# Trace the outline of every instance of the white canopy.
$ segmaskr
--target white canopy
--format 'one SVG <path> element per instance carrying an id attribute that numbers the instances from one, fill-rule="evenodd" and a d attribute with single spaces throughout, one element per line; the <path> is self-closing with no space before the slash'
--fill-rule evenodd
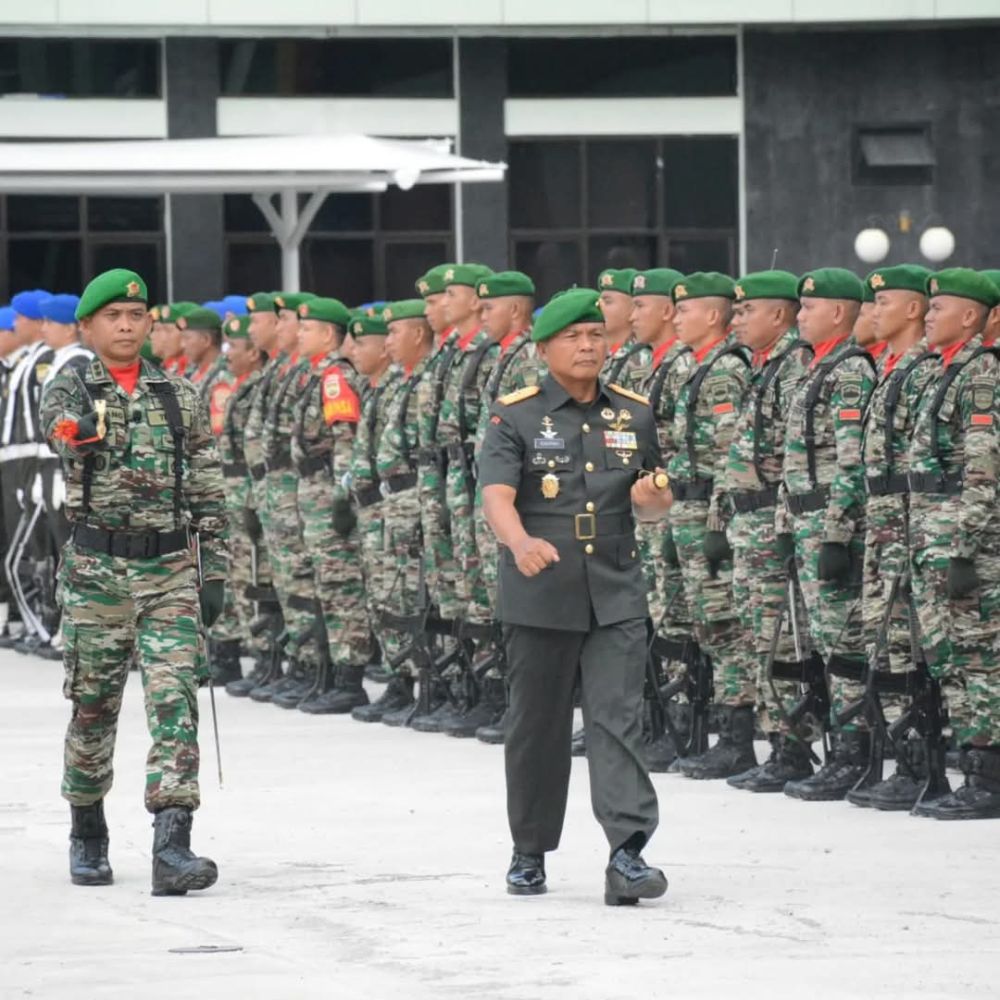
<path id="1" fill-rule="evenodd" d="M 417 184 L 494 182 L 502 180 L 507 165 L 469 159 L 451 153 L 449 140 L 390 140 L 361 135 L 306 135 L 294 136 L 48 143 L 0 143 L 0 192 L 16 194 L 96 194 L 141 195 L 179 193 L 251 193 L 283 249 L 282 285 L 289 291 L 299 289 L 299 245 L 327 194 L 334 192 L 385 192 L 391 183 L 405 191 Z M 300 214 L 296 195 L 300 192 L 311 194 Z"/>

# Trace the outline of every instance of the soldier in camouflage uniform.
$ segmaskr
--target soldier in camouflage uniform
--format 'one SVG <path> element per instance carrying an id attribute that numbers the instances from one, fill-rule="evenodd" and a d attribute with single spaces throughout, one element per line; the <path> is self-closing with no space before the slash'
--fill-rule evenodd
<path id="1" fill-rule="evenodd" d="M 804 275 L 799 284 L 800 311 L 798 317 L 799 331 L 815 350 L 809 371 L 794 393 L 789 410 L 783 471 L 784 505 L 778 512 L 778 534 L 793 532 L 797 565 L 813 643 L 827 670 L 835 741 L 834 754 L 814 776 L 786 783 L 785 794 L 805 800 L 841 800 L 865 772 L 870 746 L 868 723 L 860 709 L 863 696 L 864 648 L 860 609 L 865 505 L 862 433 L 864 411 L 874 387 L 874 362 L 850 338 L 864 292 L 861 279 L 846 269 L 823 268 Z"/>
<path id="2" fill-rule="evenodd" d="M 924 341 L 923 319 L 927 309 L 925 290 L 930 271 L 917 265 L 902 265 L 873 271 L 864 282 L 875 298 L 873 320 L 876 337 L 887 348 L 881 355 L 877 383 L 865 412 L 863 459 L 867 497 L 862 606 L 866 661 L 877 685 L 886 674 L 897 675 L 896 680 L 914 678 L 908 613 L 909 563 L 907 540 L 909 447 L 919 401 L 936 372 L 936 360 Z M 881 775 L 881 761 L 871 761 L 880 771 L 847 793 L 847 800 L 857 805 L 888 809 L 909 809 L 916 803 L 927 775 L 927 747 L 923 740 L 915 738 L 896 743 L 897 770 L 888 780 L 874 784 Z M 879 689 L 879 702 L 888 722 L 894 722 L 908 706 L 910 699 L 899 693 Z"/>
<path id="3" fill-rule="evenodd" d="M 790 617 L 786 604 L 788 589 L 787 563 L 776 536 L 776 511 L 785 445 L 785 428 L 790 400 L 812 354 L 795 329 L 798 278 L 789 272 L 773 270 L 745 275 L 735 287 L 739 341 L 753 353 L 749 390 L 730 446 L 725 475 L 725 505 L 729 512 L 728 533 L 734 552 L 733 595 L 756 666 L 756 691 L 760 726 L 773 748 L 765 763 L 728 779 L 730 786 L 756 792 L 780 792 L 787 781 L 811 775 L 810 746 L 815 728 L 815 719 L 799 719 L 793 714 L 800 697 L 799 682 L 810 649 L 797 649 L 787 628 L 771 656 L 774 635 Z"/>
<path id="4" fill-rule="evenodd" d="M 1000 507 L 997 500 L 1000 469 L 1000 402 L 997 391 L 1000 363 L 993 349 L 982 349 L 981 336 L 989 310 L 1000 304 L 1000 289 L 979 273 L 963 268 L 953 268 L 932 275 L 927 282 L 930 304 L 925 323 L 928 344 L 942 356 L 939 376 L 921 396 L 911 449 L 909 469 L 912 583 L 922 642 L 931 669 L 943 682 L 951 729 L 961 750 L 960 765 L 966 783 L 952 794 L 915 806 L 914 813 L 941 819 L 979 819 L 1000 817 L 1000 646 L 996 624 L 1000 613 Z"/>
<path id="5" fill-rule="evenodd" d="M 153 895 L 179 895 L 214 884 L 218 874 L 215 863 L 190 852 L 191 818 L 200 801 L 196 662 L 199 656 L 200 624 L 209 628 L 222 607 L 226 567 L 224 498 L 215 444 L 194 387 L 140 360 L 140 350 L 149 328 L 146 285 L 136 273 L 118 268 L 98 276 L 86 288 L 75 313 L 97 357 L 82 378 L 72 369 L 60 373 L 46 389 L 40 417 L 45 436 L 63 460 L 72 541 L 65 547 L 59 582 L 64 618 L 65 693 L 74 706 L 66 737 L 63 795 L 71 804 L 70 872 L 74 884 L 108 884 L 112 881 L 103 801 L 111 786 L 116 726 L 129 667 L 134 661 L 141 674 L 152 746 L 147 759 L 145 805 L 154 814 Z M 191 543 L 193 533 L 200 553 L 201 581 Z"/>
<path id="6" fill-rule="evenodd" d="M 177 320 L 177 326 L 181 334 L 182 349 L 187 362 L 186 377 L 197 387 L 203 403 L 207 406 L 213 388 L 221 381 L 230 381 L 230 374 L 226 357 L 222 350 L 222 324 L 216 312 L 205 307 L 192 310 Z"/>
<path id="7" fill-rule="evenodd" d="M 414 622 L 414 628 L 422 631 L 426 597 L 421 539 L 421 501 L 418 489 L 417 462 L 419 411 L 417 391 L 430 359 L 434 335 L 424 314 L 425 304 L 422 299 L 397 301 L 387 305 L 381 314 L 387 327 L 386 348 L 393 362 L 400 367 L 401 379 L 384 415 L 383 432 L 379 435 L 375 459 L 376 471 L 384 500 L 380 507 L 388 584 L 379 596 L 383 610 Z M 418 665 L 412 655 L 400 657 L 394 654 L 389 664 L 393 674 L 382 697 L 374 703 L 354 709 L 351 716 L 360 721 L 404 725 L 414 713 L 414 688 Z M 387 648 L 395 650 L 401 645 L 400 637 L 378 621 L 379 632 L 386 638 Z"/>
<path id="8" fill-rule="evenodd" d="M 716 745 L 705 753 L 682 759 L 679 770 L 689 777 L 709 779 L 729 777 L 755 766 L 753 747 L 754 670 L 733 601 L 732 580 L 732 552 L 727 543 L 721 506 L 726 458 L 748 381 L 749 364 L 745 351 L 727 337 L 735 285 L 732 277 L 712 272 L 691 274 L 674 285 L 675 324 L 679 337 L 693 352 L 691 372 L 677 399 L 673 436 L 677 451 L 667 466 L 674 499 L 670 520 L 699 646 L 711 660 L 720 736 Z"/>
<path id="9" fill-rule="evenodd" d="M 372 657 L 371 630 L 366 607 L 361 555 L 361 540 L 346 484 L 361 407 L 362 381 L 341 350 L 351 318 L 345 306 L 334 298 L 313 298 L 300 305 L 300 351 L 308 366 L 302 388 L 295 391 L 291 425 L 291 457 L 297 477 L 297 507 L 304 546 L 313 575 L 311 612 L 314 617 L 314 642 L 321 643 L 319 675 L 297 707 L 310 714 L 345 714 L 368 701 L 363 685 L 365 666 Z M 306 591 L 300 587 L 291 602 L 305 608 Z"/>
<path id="10" fill-rule="evenodd" d="M 1000 305 L 996 305 L 989 313 L 983 333 L 983 346 L 994 346 L 1000 338 Z M 1000 269 L 989 269 L 978 272 L 1000 289 Z"/>
<path id="11" fill-rule="evenodd" d="M 601 312 L 605 319 L 605 337 L 608 347 L 606 359 L 600 376 L 605 383 L 627 384 L 632 370 L 637 366 L 648 365 L 650 352 L 635 339 L 631 323 L 632 306 L 631 293 L 632 281 L 638 272 L 634 268 L 606 269 L 599 274 L 597 282 Z"/>

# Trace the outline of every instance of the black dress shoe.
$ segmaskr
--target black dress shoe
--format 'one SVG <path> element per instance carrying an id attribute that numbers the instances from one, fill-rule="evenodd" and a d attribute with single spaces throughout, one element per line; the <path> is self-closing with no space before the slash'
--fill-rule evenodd
<path id="1" fill-rule="evenodd" d="M 515 850 L 513 854 L 511 864 L 506 877 L 507 893 L 514 895 L 537 895 L 547 892 L 543 854 L 527 854 Z"/>
<path id="2" fill-rule="evenodd" d="M 666 877 L 662 871 L 647 865 L 637 848 L 623 847 L 615 851 L 606 870 L 605 903 L 610 906 L 635 905 L 641 899 L 652 899 L 661 897 L 667 890 L 668 883 Z"/>

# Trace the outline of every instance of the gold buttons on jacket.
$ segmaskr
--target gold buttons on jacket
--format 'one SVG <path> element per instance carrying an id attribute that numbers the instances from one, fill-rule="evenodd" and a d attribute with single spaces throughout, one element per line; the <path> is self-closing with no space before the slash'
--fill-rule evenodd
<path id="1" fill-rule="evenodd" d="M 548 467 L 553 470 L 556 466 L 556 464 L 554 460 L 549 460 L 548 463 Z"/>
<path id="2" fill-rule="evenodd" d="M 589 423 L 583 423 L 582 426 L 582 430 L 584 433 L 588 433 L 590 431 L 590 427 Z"/>
<path id="3" fill-rule="evenodd" d="M 586 512 L 593 512 L 595 509 L 595 504 L 591 501 L 586 502 Z"/>
<path id="4" fill-rule="evenodd" d="M 589 461 L 585 465 L 585 470 L 588 472 L 594 472 L 594 464 Z"/>
<path id="5" fill-rule="evenodd" d="M 588 543 L 585 547 L 584 551 L 588 555 L 593 554 L 594 550 L 594 546 Z"/>

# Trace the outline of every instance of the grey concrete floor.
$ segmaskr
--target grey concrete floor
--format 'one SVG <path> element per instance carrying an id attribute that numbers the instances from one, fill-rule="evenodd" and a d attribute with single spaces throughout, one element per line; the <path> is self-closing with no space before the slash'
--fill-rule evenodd
<path id="1" fill-rule="evenodd" d="M 203 807 L 195 817 L 194 847 L 218 860 L 222 874 L 216 888 L 184 898 L 149 897 L 150 825 L 141 803 L 146 740 L 138 679 L 130 678 L 119 731 L 116 784 L 107 801 L 116 884 L 106 888 L 73 888 L 66 874 L 68 808 L 59 796 L 62 733 L 69 709 L 60 692 L 62 666 L 3 651 L 0 656 L 0 848 L 4 871 L 0 902 L 0 998 L 130 999 L 483 998 L 490 1000 L 623 1000 L 635 998 L 999 997 L 1000 993 L 1000 821 L 953 824 L 862 811 L 843 803 L 809 804 L 658 774 L 662 824 L 645 856 L 666 870 L 672 886 L 663 901 L 631 909 L 609 909 L 601 902 L 606 845 L 590 813 L 585 764 L 576 760 L 563 845 L 549 860 L 550 893 L 530 900 L 507 897 L 502 879 L 509 859 L 501 748 L 333 718 L 312 718 L 219 695 L 226 787 L 217 787 L 205 691 L 202 695 Z M 241 949 L 200 954 L 177 950 L 202 946 Z"/>

